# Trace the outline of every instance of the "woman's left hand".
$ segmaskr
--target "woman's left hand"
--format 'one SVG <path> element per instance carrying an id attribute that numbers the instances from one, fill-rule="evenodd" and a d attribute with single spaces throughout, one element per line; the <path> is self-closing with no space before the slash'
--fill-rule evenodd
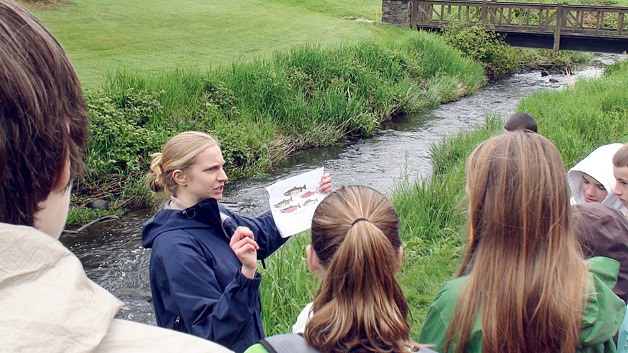
<path id="1" fill-rule="evenodd" d="M 322 192 L 326 192 L 328 193 L 333 191 L 332 184 L 331 186 L 332 179 L 331 175 L 329 172 L 325 172 L 322 176 L 319 185 L 318 191 Z"/>
<path id="2" fill-rule="evenodd" d="M 254 278 L 257 264 L 257 250 L 260 248 L 254 239 L 254 234 L 249 228 L 240 226 L 236 230 L 231 238 L 229 245 L 242 264 L 242 267 L 241 271 L 244 276 L 248 278 Z"/>

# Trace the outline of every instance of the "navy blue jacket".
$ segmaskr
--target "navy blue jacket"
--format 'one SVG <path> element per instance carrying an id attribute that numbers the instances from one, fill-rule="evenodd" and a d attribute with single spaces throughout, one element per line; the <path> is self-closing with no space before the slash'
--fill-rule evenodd
<path id="1" fill-rule="evenodd" d="M 256 273 L 256 278 L 250 280 L 241 274 L 241 263 L 229 246 L 230 236 L 223 230 L 220 212 L 230 216 L 236 224 L 250 228 L 259 247 L 258 258 L 264 259 L 281 246 L 288 238 L 281 238 L 270 211 L 256 218 L 241 217 L 219 206 L 215 199 L 206 199 L 185 210 L 162 209 L 144 224 L 142 234 L 142 246 L 152 249 L 150 264 L 150 280 L 156 317 L 158 326 L 192 334 L 221 344 L 237 352 L 241 352 L 264 337 L 261 318 L 260 275 Z"/>

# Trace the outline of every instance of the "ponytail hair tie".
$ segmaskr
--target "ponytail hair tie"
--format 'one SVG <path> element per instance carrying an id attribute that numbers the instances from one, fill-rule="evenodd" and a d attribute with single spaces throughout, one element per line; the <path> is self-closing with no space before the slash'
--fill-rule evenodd
<path id="1" fill-rule="evenodd" d="M 361 221 L 365 221 L 369 222 L 369 220 L 365 218 L 356 218 L 351 225 L 352 228 L 356 223 L 357 223 Z"/>

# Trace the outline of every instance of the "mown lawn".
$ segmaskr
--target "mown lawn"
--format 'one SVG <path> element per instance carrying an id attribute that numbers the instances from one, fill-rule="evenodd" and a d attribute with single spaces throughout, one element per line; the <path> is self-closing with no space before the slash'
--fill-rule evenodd
<path id="1" fill-rule="evenodd" d="M 213 67 L 244 60 L 266 58 L 279 50 L 287 50 L 295 45 L 307 43 L 328 46 L 372 37 L 389 36 L 387 27 L 355 21 L 355 17 L 375 20 L 376 12 L 381 12 L 381 2 L 370 0 L 345 0 L 341 2 L 328 0 L 289 1 L 285 0 L 214 0 L 210 1 L 190 0 L 154 0 L 149 2 L 138 0 L 74 0 L 66 6 L 61 6 L 51 10 L 43 10 L 30 6 L 36 14 L 54 33 L 72 58 L 83 84 L 89 86 L 100 84 L 106 76 L 117 70 L 126 70 L 136 73 L 155 74 L 177 68 L 207 70 Z"/>

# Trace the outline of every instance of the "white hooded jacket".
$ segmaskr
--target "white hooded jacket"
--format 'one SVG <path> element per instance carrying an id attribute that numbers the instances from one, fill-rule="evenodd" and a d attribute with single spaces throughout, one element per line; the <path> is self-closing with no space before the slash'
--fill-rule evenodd
<path id="1" fill-rule="evenodd" d="M 78 258 L 74 255 L 56 239 L 31 227 L 0 223 L 0 352 L 185 352 L 204 352 L 227 353 L 232 351 L 210 341 L 174 331 L 113 318 L 123 303 L 87 277 Z"/>
<path id="2" fill-rule="evenodd" d="M 596 149 L 572 168 L 568 172 L 568 180 L 572 195 L 571 204 L 578 204 L 586 202 L 584 194 L 581 186 L 582 178 L 582 174 L 585 173 L 594 178 L 603 185 L 607 192 L 607 197 L 601 202 L 616 209 L 625 214 L 627 210 L 621 203 L 617 196 L 613 192 L 616 181 L 613 175 L 613 168 L 612 159 L 614 155 L 624 144 L 614 143 L 612 144 L 604 145 Z"/>

